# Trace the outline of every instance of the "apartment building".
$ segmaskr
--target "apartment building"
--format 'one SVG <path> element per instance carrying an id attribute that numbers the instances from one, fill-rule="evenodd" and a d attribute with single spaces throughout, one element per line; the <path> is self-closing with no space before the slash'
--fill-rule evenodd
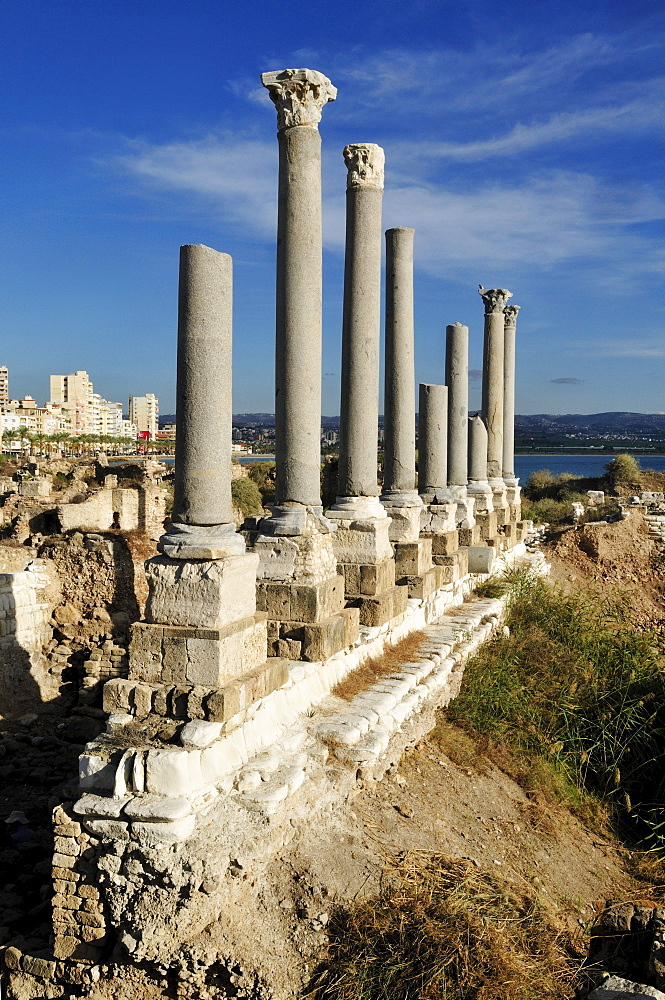
<path id="1" fill-rule="evenodd" d="M 140 396 L 129 396 L 129 421 L 136 426 L 139 435 L 147 435 L 151 441 L 157 438 L 159 409 L 157 396 L 151 393 Z"/>

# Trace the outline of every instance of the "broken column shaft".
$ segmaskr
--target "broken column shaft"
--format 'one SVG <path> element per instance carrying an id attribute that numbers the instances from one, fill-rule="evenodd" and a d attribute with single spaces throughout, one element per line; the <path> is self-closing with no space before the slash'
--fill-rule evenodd
<path id="1" fill-rule="evenodd" d="M 170 557 L 185 559 L 217 559 L 230 554 L 245 553 L 244 539 L 235 531 L 231 495 L 231 446 L 232 412 L 231 394 L 232 314 L 232 260 L 230 256 L 202 245 L 181 246 L 178 312 L 177 414 L 178 435 L 176 443 L 174 504 L 171 528 L 160 540 L 160 550 Z"/>
<path id="2" fill-rule="evenodd" d="M 466 492 L 468 455 L 468 327 L 458 322 L 446 327 L 445 381 L 448 388 L 448 454 L 447 481 L 449 486 L 455 488 L 457 493 Z"/>
<path id="3" fill-rule="evenodd" d="M 415 371 L 414 348 L 413 263 L 414 230 L 409 228 L 396 228 L 386 231 L 386 296 L 385 341 L 384 459 L 384 481 L 381 499 L 393 521 L 390 538 L 394 541 L 414 541 L 418 538 L 421 500 L 415 488 Z"/>
<path id="4" fill-rule="evenodd" d="M 418 477 L 418 491 L 426 504 L 436 500 L 437 494 L 443 494 L 446 489 L 447 469 L 447 432 L 448 410 L 448 389 L 445 385 L 425 384 L 421 383 L 419 389 Z"/>

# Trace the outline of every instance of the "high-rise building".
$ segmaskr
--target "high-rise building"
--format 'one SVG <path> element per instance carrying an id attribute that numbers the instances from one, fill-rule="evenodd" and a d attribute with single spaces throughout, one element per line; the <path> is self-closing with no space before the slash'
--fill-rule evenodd
<path id="1" fill-rule="evenodd" d="M 50 401 L 67 409 L 70 414 L 73 433 L 80 434 L 94 433 L 93 385 L 85 371 L 79 371 L 66 375 L 50 375 Z"/>
<path id="2" fill-rule="evenodd" d="M 135 425 L 139 434 L 148 435 L 150 440 L 154 440 L 157 435 L 159 410 L 157 397 L 151 393 L 140 396 L 129 396 L 129 421 Z"/>
<path id="3" fill-rule="evenodd" d="M 4 367 L 0 367 L 0 406 L 5 405 L 9 402 L 8 379 L 8 368 L 3 366 Z"/>

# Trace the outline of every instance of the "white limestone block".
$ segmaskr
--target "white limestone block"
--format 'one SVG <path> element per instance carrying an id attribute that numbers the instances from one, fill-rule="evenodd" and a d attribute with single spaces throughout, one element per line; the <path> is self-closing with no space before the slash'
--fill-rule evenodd
<path id="1" fill-rule="evenodd" d="M 147 795 L 133 798 L 126 806 L 124 812 L 128 818 L 151 822 L 155 821 L 171 823 L 191 815 L 192 809 L 190 801 L 182 796 L 171 798 Z"/>
<path id="2" fill-rule="evenodd" d="M 145 564 L 150 591 L 146 612 L 146 620 L 160 624 L 192 626 L 200 628 L 221 628 L 254 614 L 256 610 L 256 572 L 258 557 L 253 552 L 218 560 L 198 560 L 194 561 L 171 559 L 165 556 L 154 557 Z"/>
<path id="3" fill-rule="evenodd" d="M 125 807 L 131 800 L 132 796 L 126 796 L 119 798 L 89 794 L 85 794 L 74 803 L 73 810 L 77 815 L 85 816 L 118 818 Z"/>
<path id="4" fill-rule="evenodd" d="M 84 789 L 113 789 L 116 768 L 114 764 L 98 754 L 92 753 L 84 753 L 79 756 L 79 788 Z"/>
<path id="5" fill-rule="evenodd" d="M 196 821 L 196 815 L 192 815 L 170 822 L 146 822 L 136 821 L 131 823 L 131 833 L 144 847 L 161 847 L 184 841 L 189 838 L 195 829 Z"/>
<path id="6" fill-rule="evenodd" d="M 181 744 L 186 747 L 205 748 L 220 737 L 224 727 L 223 723 L 195 720 L 187 723 L 183 726 L 179 736 Z"/>

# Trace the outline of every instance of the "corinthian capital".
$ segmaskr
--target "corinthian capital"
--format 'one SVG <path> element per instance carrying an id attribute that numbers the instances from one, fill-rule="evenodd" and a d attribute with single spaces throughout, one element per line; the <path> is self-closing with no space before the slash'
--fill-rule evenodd
<path id="1" fill-rule="evenodd" d="M 310 125 L 317 125 L 321 118 L 321 109 L 327 102 L 336 100 L 337 90 L 328 78 L 319 72 L 303 68 L 262 73 L 261 78 L 263 86 L 267 88 L 271 99 L 276 106 L 278 119 L 278 130 L 282 131 L 295 126 Z"/>
<path id="2" fill-rule="evenodd" d="M 486 289 L 480 284 L 479 291 L 484 303 L 486 315 L 503 311 L 508 299 L 512 297 L 512 293 L 506 289 Z"/>
<path id="3" fill-rule="evenodd" d="M 383 189 L 384 183 L 384 171 L 385 157 L 384 150 L 379 145 L 371 143 L 349 144 L 343 150 L 344 159 L 348 169 L 347 182 L 347 188 L 362 187 L 367 187 Z"/>
<path id="4" fill-rule="evenodd" d="M 521 307 L 517 305 L 512 304 L 507 306 L 503 309 L 504 317 L 504 326 L 509 327 L 516 327 L 517 315 Z"/>

